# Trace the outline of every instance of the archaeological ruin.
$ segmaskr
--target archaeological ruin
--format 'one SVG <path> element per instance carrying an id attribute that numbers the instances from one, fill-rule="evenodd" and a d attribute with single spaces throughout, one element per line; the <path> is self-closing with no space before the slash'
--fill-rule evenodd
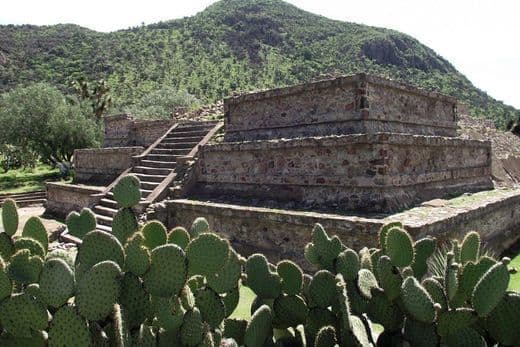
<path id="1" fill-rule="evenodd" d="M 415 239 L 430 234 L 442 239 L 459 236 L 471 229 L 479 229 L 485 242 L 498 253 L 504 251 L 520 238 L 520 191 L 509 185 L 500 188 L 498 183 L 515 178 L 498 179 L 501 160 L 496 154 L 492 142 L 478 137 L 462 136 L 458 123 L 463 109 L 455 99 L 366 74 L 356 74 L 295 86 L 241 95 L 224 100 L 224 121 L 136 121 L 126 114 L 105 118 L 105 148 L 78 150 L 75 155 L 76 175 L 74 184 L 49 183 L 47 187 L 47 212 L 63 216 L 86 205 L 94 210 L 100 230 L 109 230 L 117 208 L 111 189 L 123 175 L 133 173 L 140 179 L 142 196 L 138 209 L 144 219 L 159 219 L 169 227 L 178 225 L 189 226 L 196 217 L 205 216 L 215 231 L 224 234 L 242 254 L 261 251 L 275 260 L 288 257 L 301 262 L 301 250 L 310 238 L 310 226 L 318 222 L 353 248 L 372 245 L 379 228 L 386 222 L 400 220 Z"/>

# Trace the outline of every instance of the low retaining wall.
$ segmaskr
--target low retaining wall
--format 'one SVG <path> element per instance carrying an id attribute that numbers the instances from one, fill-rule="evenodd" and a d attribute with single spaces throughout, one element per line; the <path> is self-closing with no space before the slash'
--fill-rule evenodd
<path id="1" fill-rule="evenodd" d="M 152 144 L 155 140 L 166 132 L 176 121 L 172 119 L 170 120 L 134 120 L 131 115 L 125 114 L 115 115 L 104 118 L 104 128 L 105 130 L 103 147 L 141 146 L 147 147 Z"/>
<path id="2" fill-rule="evenodd" d="M 101 193 L 106 187 L 100 187 L 51 182 L 53 183 L 46 183 L 46 188 L 47 200 L 45 204 L 46 209 L 45 213 L 60 218 L 65 218 L 71 211 L 78 211 L 85 207 L 90 206 L 97 201 L 97 197 L 92 195 Z"/>
<path id="3" fill-rule="evenodd" d="M 241 95 L 224 100 L 226 141 L 235 141 L 332 135 L 336 134 L 390 132 L 423 135 L 456 136 L 457 104 L 455 99 L 437 93 L 429 92 L 379 77 L 363 74 L 352 75 L 300 85 Z"/>
<path id="4" fill-rule="evenodd" d="M 492 188 L 491 176 L 491 149 L 490 142 L 433 136 L 421 136 L 402 134 L 379 133 L 277 140 L 270 140 L 235 143 L 225 143 L 203 146 L 199 154 L 196 190 L 192 193 L 196 196 L 232 196 L 280 201 L 291 201 L 304 208 L 338 208 L 343 211 L 393 212 L 408 208 L 422 201 Z"/>
<path id="5" fill-rule="evenodd" d="M 496 190 L 464 196 L 450 200 L 443 200 L 435 204 L 418 207 L 402 213 L 379 218 L 325 214 L 312 212 L 288 211 L 182 199 L 164 202 L 163 209 L 148 217 L 153 218 L 158 217 L 171 227 L 179 225 L 189 227 L 195 218 L 201 216 L 206 217 L 213 230 L 222 234 L 244 255 L 259 252 L 264 253 L 274 262 L 284 258 L 292 259 L 308 268 L 308 264 L 304 261 L 303 254 L 304 247 L 311 240 L 311 231 L 314 223 L 321 223 L 330 235 L 338 235 L 348 246 L 358 250 L 362 247 L 377 246 L 377 233 L 381 226 L 391 221 L 401 221 L 416 240 L 429 234 L 443 241 L 452 238 L 459 238 L 468 231 L 473 230 L 479 231 L 485 244 L 499 254 L 504 251 L 520 238 L 520 190 Z"/>
<path id="6" fill-rule="evenodd" d="M 125 170 L 132 166 L 132 157 L 143 152 L 144 148 L 138 146 L 134 147 L 120 147 L 92 149 L 82 149 L 74 151 L 74 156 L 75 174 L 74 181 L 75 183 L 107 185 L 111 182 Z"/>

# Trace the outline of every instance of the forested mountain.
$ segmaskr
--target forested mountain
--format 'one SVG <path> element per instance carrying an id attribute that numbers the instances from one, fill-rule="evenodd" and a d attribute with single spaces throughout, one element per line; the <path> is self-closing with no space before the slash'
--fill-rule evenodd
<path id="1" fill-rule="evenodd" d="M 437 90 L 469 103 L 472 115 L 492 118 L 501 126 L 514 117 L 517 110 L 496 100 L 477 88 L 447 61 L 412 37 L 392 30 L 332 20 L 306 12 L 280 0 L 221 0 L 195 16 L 107 33 L 101 33 L 74 25 L 36 26 L 28 25 L 16 26 L 12 25 L 0 26 L 0 90 L 5 91 L 17 85 L 38 81 L 47 81 L 66 91 L 73 80 L 84 77 L 88 80 L 105 79 L 111 88 L 116 107 L 131 104 L 143 95 L 166 85 L 179 89 L 185 89 L 205 102 L 213 102 L 235 91 L 245 91 L 287 85 L 314 79 L 321 75 L 346 74 L 364 71 L 389 77 L 432 90 Z"/>

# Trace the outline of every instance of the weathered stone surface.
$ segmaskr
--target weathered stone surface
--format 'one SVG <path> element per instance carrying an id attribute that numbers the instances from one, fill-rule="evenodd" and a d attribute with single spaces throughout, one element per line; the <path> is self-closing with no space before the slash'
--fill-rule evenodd
<path id="1" fill-rule="evenodd" d="M 159 137 L 165 133 L 176 121 L 175 119 L 163 120 L 135 120 L 130 115 L 124 114 L 119 115 L 115 115 L 104 118 L 105 126 L 105 134 L 103 147 L 143 146 L 145 147 L 151 144 Z"/>
<path id="2" fill-rule="evenodd" d="M 120 147 L 89 149 L 80 149 L 74 151 L 74 159 L 75 171 L 74 182 L 77 183 L 106 185 L 111 182 L 126 169 L 132 166 L 132 157 L 141 153 L 145 148 L 136 145 L 135 147 Z"/>
<path id="3" fill-rule="evenodd" d="M 226 99 L 224 105 L 226 133 L 225 141 L 239 141 L 265 139 L 364 133 L 388 132 L 427 135 L 456 136 L 457 102 L 452 98 L 436 93 L 425 91 L 392 81 L 365 74 L 358 74 L 301 85 L 242 95 Z"/>
<path id="4" fill-rule="evenodd" d="M 350 247 L 356 248 L 376 246 L 378 230 L 383 224 L 397 220 L 402 222 L 415 239 L 430 235 L 442 240 L 450 238 L 461 238 L 466 231 L 477 230 L 481 235 L 484 243 L 500 254 L 520 238 L 520 189 L 500 189 L 461 196 L 448 201 L 442 207 L 422 206 L 398 214 L 379 216 L 367 216 L 345 215 L 283 210 L 226 204 L 184 199 L 166 201 L 158 215 L 162 216 L 169 227 L 180 225 L 188 228 L 196 217 L 203 216 L 207 218 L 213 230 L 225 235 L 239 251 L 245 255 L 256 252 L 265 252 L 273 262 L 288 257 L 309 268 L 303 259 L 303 248 L 311 238 L 311 230 L 314 223 L 321 223 L 330 234 L 336 234 Z"/>
<path id="5" fill-rule="evenodd" d="M 489 142 L 434 136 L 420 136 L 403 134 L 378 133 L 291 139 L 254 141 L 237 143 L 225 143 L 203 146 L 197 163 L 198 171 L 198 182 L 192 194 L 207 196 L 225 195 L 281 201 L 291 201 L 300 207 L 339 208 L 344 211 L 350 210 L 376 212 L 391 212 L 410 207 L 419 202 L 430 199 L 493 188 L 490 177 L 491 159 Z"/>
<path id="6" fill-rule="evenodd" d="M 91 195 L 102 193 L 105 187 L 80 185 L 55 182 L 46 183 L 47 200 L 45 205 L 46 209 L 45 213 L 51 215 L 62 218 L 64 218 L 72 211 L 78 211 L 85 207 L 91 206 L 95 202 L 97 201 L 97 198 Z"/>

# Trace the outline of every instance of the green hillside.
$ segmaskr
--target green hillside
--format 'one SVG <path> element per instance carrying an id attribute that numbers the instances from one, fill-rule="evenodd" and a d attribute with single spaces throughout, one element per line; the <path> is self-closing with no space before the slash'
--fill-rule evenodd
<path id="1" fill-rule="evenodd" d="M 391 30 L 332 20 L 303 11 L 280 0 L 221 0 L 195 16 L 108 33 L 100 33 L 74 25 L 38 26 L 0 26 L 0 90 L 7 90 L 17 85 L 38 81 L 48 81 L 66 91 L 71 81 L 83 76 L 90 80 L 105 78 L 111 88 L 117 107 L 130 104 L 146 93 L 165 85 L 187 90 L 205 102 L 212 102 L 236 91 L 245 91 L 304 82 L 322 75 L 365 71 L 386 76 L 454 96 L 469 103 L 472 115 L 492 118 L 500 125 L 515 117 L 515 109 L 496 100 L 474 86 L 446 60 L 410 36 Z"/>

